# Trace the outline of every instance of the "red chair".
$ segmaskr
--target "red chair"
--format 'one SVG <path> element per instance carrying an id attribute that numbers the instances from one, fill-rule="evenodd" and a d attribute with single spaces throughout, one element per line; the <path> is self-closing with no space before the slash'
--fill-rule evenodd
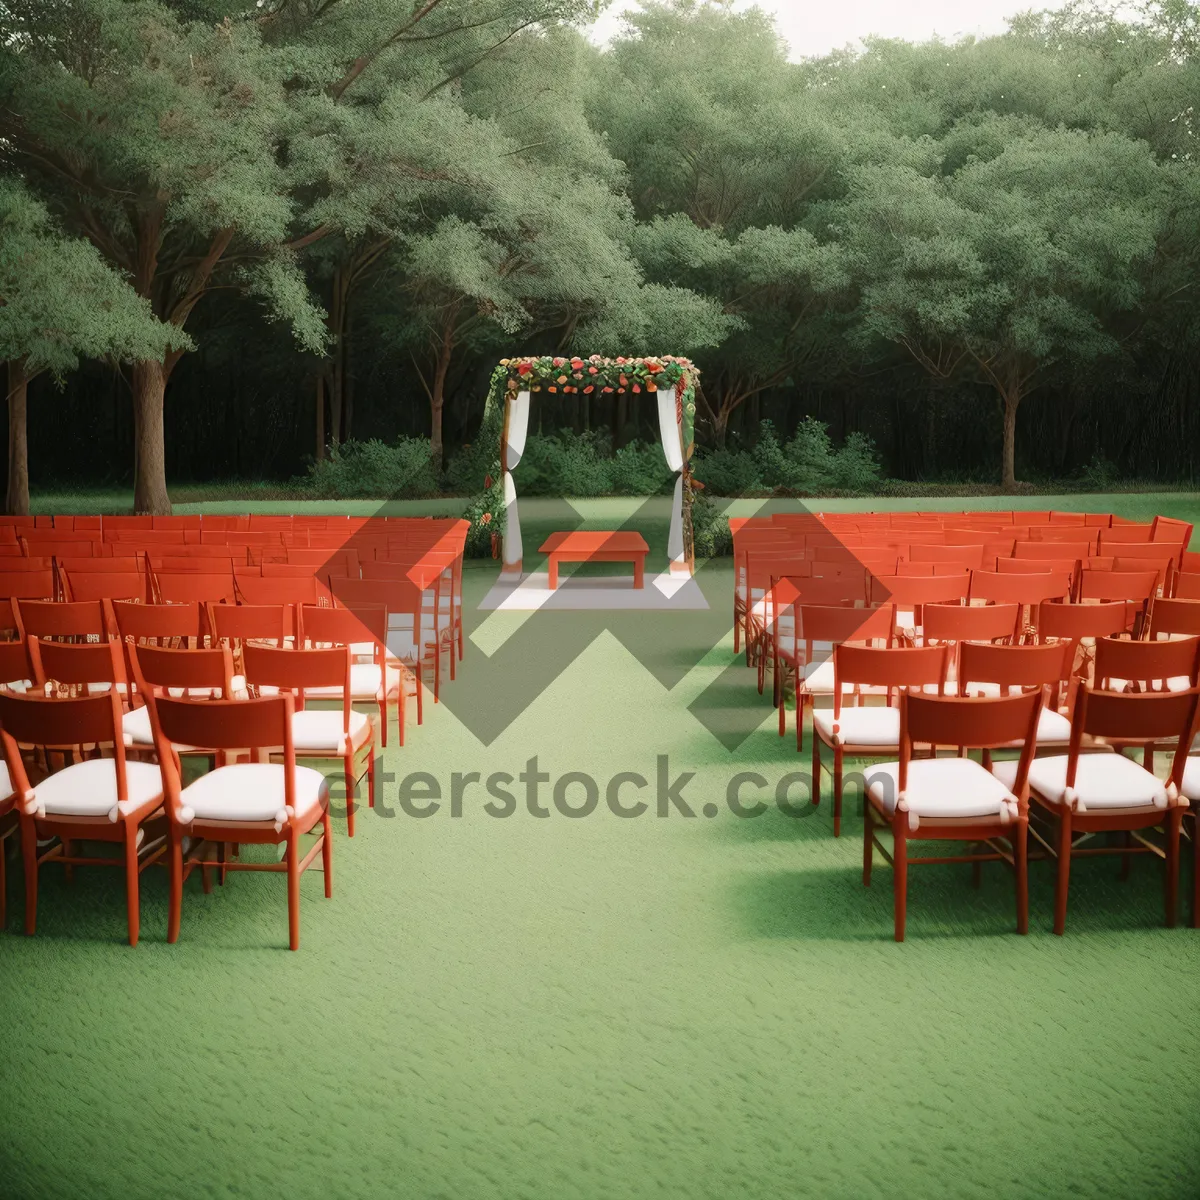
<path id="1" fill-rule="evenodd" d="M 993 696 L 1032 691 L 1041 698 L 1036 734 L 1039 748 L 1069 745 L 1071 733 L 1070 720 L 1059 711 L 1060 685 L 1070 672 L 1071 644 L 1063 642 L 1034 645 L 1007 645 L 968 643 L 961 647 L 960 669 L 957 687 L 959 696 Z"/>
<path id="2" fill-rule="evenodd" d="M 985 699 L 925 696 L 906 690 L 900 695 L 900 760 L 869 767 L 865 774 L 864 885 L 870 886 L 875 849 L 893 866 L 895 941 L 905 940 L 908 867 L 915 864 L 972 862 L 978 882 L 983 861 L 1006 861 L 1016 872 L 1017 932 L 1028 932 L 1027 846 L 1028 826 L 1028 776 L 1035 748 L 1040 697 L 1036 694 Z M 914 745 L 951 747 L 989 751 L 1016 744 L 1023 746 L 1010 779 L 1000 779 L 999 766 L 992 772 L 969 757 L 914 758 Z M 988 850 L 973 854 L 909 857 L 909 840 L 964 841 L 988 846 Z M 874 831 L 877 823 L 891 828 L 891 853 Z M 1009 852 L 996 844 L 1009 842 Z"/>
<path id="3" fill-rule="evenodd" d="M 125 867 L 128 943 L 136 946 L 139 935 L 139 873 L 163 854 L 163 839 L 142 839 L 141 826 L 162 807 L 162 782 L 157 766 L 126 760 L 121 733 L 121 703 L 114 689 L 107 695 L 69 699 L 0 695 L 0 739 L 14 792 L 23 799 L 18 806 L 26 887 L 25 933 L 32 935 L 36 930 L 39 867 L 50 861 L 70 868 L 81 865 L 115 865 Z M 112 757 L 84 757 L 31 785 L 20 749 L 22 744 L 41 748 L 71 750 L 82 745 L 111 745 Z M 118 844 L 124 851 L 119 858 L 90 857 L 74 854 L 74 842 Z"/>
<path id="4" fill-rule="evenodd" d="M 234 604 L 237 599 L 233 575 L 229 573 L 203 573 L 197 572 L 173 573 L 164 571 L 154 574 L 155 592 L 160 603 L 219 603 Z"/>
<path id="5" fill-rule="evenodd" d="M 389 657 L 387 649 L 387 611 L 383 605 L 357 609 L 304 606 L 299 609 L 299 636 L 302 644 L 315 647 L 348 646 L 355 657 L 351 667 L 351 701 L 356 702 L 375 702 L 379 708 L 381 743 L 386 748 L 389 719 L 388 704 L 393 695 L 397 697 L 400 746 L 404 746 L 406 717 L 406 683 L 411 676 L 404 664 Z M 308 689 L 306 694 L 313 699 L 343 699 L 340 687 Z M 416 687 L 418 725 L 423 719 L 421 689 Z"/>
<path id="6" fill-rule="evenodd" d="M 1084 682 L 1078 690 L 1072 722 L 1072 737 L 1068 754 L 1035 759 L 1028 769 L 1029 793 L 1057 827 L 1052 841 L 1038 836 L 1055 856 L 1057 866 L 1054 923 L 1054 934 L 1064 933 L 1071 859 L 1082 855 L 1119 854 L 1127 860 L 1131 854 L 1158 852 L 1165 856 L 1166 925 L 1176 925 L 1180 828 L 1187 801 L 1180 793 L 1187 752 L 1195 730 L 1199 691 L 1140 693 L 1096 692 Z M 1119 752 L 1080 753 L 1084 737 L 1126 744 L 1143 744 L 1174 740 L 1176 752 L 1167 784 Z M 1140 838 L 1143 830 L 1163 828 L 1166 851 L 1151 847 Z M 1093 833 L 1121 832 L 1129 835 L 1120 846 L 1097 845 Z M 1014 774 L 1011 763 L 1000 763 L 994 770 L 1003 780 Z"/>
<path id="7" fill-rule="evenodd" d="M 75 640 L 91 638 L 109 639 L 115 632 L 104 604 L 100 601 L 61 602 L 19 599 L 13 601 L 14 613 L 20 635 L 34 640 L 46 638 Z"/>
<path id="8" fill-rule="evenodd" d="M 843 693 L 848 689 L 859 700 L 862 688 L 883 689 L 888 698 L 893 690 L 934 687 L 940 695 L 944 688 L 949 658 L 949 647 L 897 647 L 879 648 L 841 643 L 833 649 L 833 710 L 813 709 L 812 803 L 820 803 L 821 745 L 833 750 L 834 837 L 840 836 L 843 789 L 843 764 L 846 753 L 855 758 L 889 758 L 899 753 L 900 733 L 900 713 L 889 703 L 882 706 L 843 706 Z"/>
<path id="9" fill-rule="evenodd" d="M 127 653 L 137 696 L 145 702 L 124 715 L 122 728 L 125 747 L 144 752 L 154 747 L 152 700 L 157 697 L 182 698 L 199 702 L 244 698 L 244 681 L 234 675 L 232 653 L 227 646 L 191 649 L 127 643 Z M 187 742 L 176 747 L 176 752 L 213 758 L 214 749 L 203 742 Z"/>
<path id="10" fill-rule="evenodd" d="M 0 605 L 6 600 L 29 599 L 52 600 L 56 598 L 56 589 L 53 570 L 39 569 L 32 571 L 0 571 Z"/>
<path id="11" fill-rule="evenodd" d="M 1148 637 L 1153 640 L 1162 637 L 1182 636 L 1184 637 L 1200 635 L 1200 601 L 1184 599 L 1171 599 L 1161 598 L 1155 600 L 1151 610 Z"/>
<path id="12" fill-rule="evenodd" d="M 343 761 L 346 791 L 348 837 L 355 836 L 355 786 L 365 774 L 368 781 L 368 805 L 373 808 L 375 796 L 375 734 L 368 716 L 352 708 L 352 652 L 348 646 L 325 649 L 273 649 L 246 642 L 243 652 L 247 682 L 256 691 L 265 687 L 293 691 L 297 697 L 292 722 L 292 740 L 296 756 L 322 759 L 339 758 Z M 309 689 L 341 688 L 342 710 L 305 710 L 305 700 Z"/>
<path id="13" fill-rule="evenodd" d="M 300 878 L 320 853 L 326 899 L 332 896 L 332 846 L 327 781 L 318 771 L 296 765 L 292 734 L 293 703 L 290 694 L 254 700 L 197 702 L 163 697 L 152 700 L 156 746 L 160 761 L 168 824 L 169 872 L 168 943 L 176 943 L 180 931 L 183 881 L 195 866 L 215 865 L 222 871 L 252 870 L 286 872 L 288 879 L 289 947 L 297 951 L 300 940 Z M 249 747 L 257 757 L 282 750 L 282 763 L 254 762 L 219 766 L 183 788 L 177 745 L 205 744 L 225 754 Z M 283 862 L 262 863 L 230 858 L 223 850 L 228 844 L 285 845 Z M 302 855 L 299 840 L 320 824 L 322 832 Z M 184 853 L 184 840 L 188 837 L 201 839 Z M 214 845 L 219 847 L 215 863 L 210 857 Z"/>
<path id="14" fill-rule="evenodd" d="M 154 605 L 119 601 L 111 603 L 110 608 L 120 636 L 135 643 L 146 643 L 186 648 L 197 646 L 207 630 L 203 622 L 203 608 L 197 603 Z"/>
<path id="15" fill-rule="evenodd" d="M 971 571 L 968 602 L 978 602 L 1008 604 L 1015 603 L 1024 606 L 1036 606 L 1044 601 L 1066 599 L 1068 594 L 1064 581 L 1051 571 L 1026 574 L 1006 574 L 995 572 Z"/>
<path id="16" fill-rule="evenodd" d="M 779 736 L 784 736 L 786 729 L 786 691 L 789 680 L 793 682 L 796 700 L 797 750 L 803 750 L 803 719 L 805 706 L 812 704 L 816 695 L 832 695 L 835 685 L 832 657 L 833 647 L 845 643 L 870 644 L 877 641 L 891 646 L 894 633 L 894 610 L 889 606 L 872 609 L 804 604 L 796 591 L 785 591 L 786 580 L 772 587 L 772 615 L 774 680 L 773 693 L 779 713 Z M 827 656 L 818 654 L 817 646 L 830 646 Z"/>
<path id="17" fill-rule="evenodd" d="M 949 564 L 958 567 L 961 572 L 982 568 L 983 564 L 984 550 L 982 542 L 976 545 L 911 545 L 909 556 L 911 562 L 932 562 Z"/>
<path id="18" fill-rule="evenodd" d="M 870 599 L 871 604 L 892 604 L 897 611 L 896 618 L 899 626 L 906 629 L 919 630 L 923 621 L 922 612 L 925 604 L 965 602 L 969 589 L 971 576 L 965 572 L 952 575 L 927 577 L 894 576 L 890 577 L 875 577 L 871 580 Z"/>
<path id="19" fill-rule="evenodd" d="M 1130 524 L 1117 525 L 1101 531 L 1099 538 L 1098 554 L 1114 554 L 1119 552 L 1114 547 L 1132 544 L 1147 544 L 1152 542 L 1153 524 Z"/>
<path id="20" fill-rule="evenodd" d="M 85 572 L 73 571 L 63 573 L 64 589 L 68 599 L 78 602 L 99 600 L 149 602 L 149 576 L 143 572 Z"/>
<path id="21" fill-rule="evenodd" d="M 440 698 L 441 655 L 444 647 L 444 638 L 424 618 L 422 589 L 410 582 L 402 580 L 346 580 L 336 580 L 334 595 L 335 606 L 356 611 L 383 606 L 388 614 L 388 650 L 391 657 L 405 664 L 416 679 L 419 688 L 425 685 L 425 673 L 431 670 L 433 675 L 435 704 Z"/>
<path id="22" fill-rule="evenodd" d="M 244 605 L 210 604 L 207 608 L 210 628 L 217 639 L 230 644 L 257 641 L 283 648 L 290 639 L 295 645 L 296 627 L 296 614 L 293 607 L 285 604 L 271 605 Z"/>
<path id="23" fill-rule="evenodd" d="M 237 587 L 242 602 L 249 605 L 274 605 L 281 604 L 293 606 L 308 604 L 316 605 L 323 600 L 329 604 L 329 591 L 310 573 L 300 577 L 280 577 L 237 575 Z"/>

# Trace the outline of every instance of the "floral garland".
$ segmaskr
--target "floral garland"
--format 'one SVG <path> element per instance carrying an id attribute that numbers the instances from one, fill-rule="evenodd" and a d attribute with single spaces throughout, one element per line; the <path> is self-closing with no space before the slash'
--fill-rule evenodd
<path id="1" fill-rule="evenodd" d="M 685 486 L 690 490 L 685 510 L 690 508 L 692 482 L 688 465 L 694 445 L 695 391 L 700 372 L 689 359 L 675 356 L 606 358 L 595 354 L 588 358 L 544 355 L 503 359 L 492 373 L 483 421 L 478 436 L 482 445 L 495 446 L 497 452 L 482 486 L 484 490 L 473 498 L 464 515 L 470 523 L 467 552 L 475 556 L 495 556 L 506 525 L 499 449 L 508 397 L 524 390 L 554 394 L 645 394 L 676 388 L 678 412 L 683 428 Z M 689 513 L 685 511 L 686 534 L 690 535 Z"/>

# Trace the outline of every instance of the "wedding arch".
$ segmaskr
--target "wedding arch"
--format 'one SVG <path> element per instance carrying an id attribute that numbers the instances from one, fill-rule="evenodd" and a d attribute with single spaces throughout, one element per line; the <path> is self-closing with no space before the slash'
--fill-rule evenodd
<path id="1" fill-rule="evenodd" d="M 499 454 L 485 483 L 485 494 L 467 511 L 474 533 L 490 536 L 494 545 L 502 549 L 503 571 L 510 574 L 522 571 L 523 549 L 515 474 L 524 453 L 533 399 L 541 393 L 560 395 L 625 394 L 656 404 L 662 448 L 667 465 L 676 474 L 668 546 L 671 572 L 692 573 L 694 565 L 691 513 L 694 484 L 689 466 L 694 446 L 695 392 L 700 372 L 690 360 L 675 356 L 650 357 L 548 356 L 504 358 L 493 372 L 480 437 L 498 447 Z"/>

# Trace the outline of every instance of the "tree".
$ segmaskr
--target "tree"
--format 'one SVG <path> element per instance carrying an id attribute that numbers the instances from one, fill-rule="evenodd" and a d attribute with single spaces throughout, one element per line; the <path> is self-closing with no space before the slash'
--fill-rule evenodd
<path id="1" fill-rule="evenodd" d="M 988 157 L 971 157 L 954 174 L 925 176 L 908 167 L 868 167 L 855 173 L 851 197 L 828 232 L 847 242 L 860 296 L 855 316 L 861 340 L 880 338 L 902 345 L 934 378 L 949 378 L 966 369 L 978 375 L 994 390 L 1003 420 L 1001 480 L 1006 490 L 1015 489 L 1015 432 L 1019 404 L 1055 364 L 1067 365 L 1119 354 L 1121 346 L 1109 327 L 1112 314 L 1137 307 L 1169 202 L 1169 182 L 1145 145 L 1114 134 L 1037 130 L 1014 136 Z"/>
<path id="2" fill-rule="evenodd" d="M 182 331 L 200 300 L 217 286 L 246 285 L 259 292 L 273 315 L 292 322 L 302 343 L 316 349 L 324 339 L 319 314 L 312 306 L 293 253 L 306 237 L 289 240 L 294 209 L 288 189 L 294 181 L 283 152 L 291 114 L 287 97 L 288 59 L 264 46 L 259 27 L 233 5 L 77 0 L 67 7 L 38 0 L 7 0 L 0 14 L 0 165 L 20 173 L 69 234 L 89 240 L 113 269 L 124 274 L 158 320 Z M 130 372 L 135 434 L 135 510 L 162 514 L 171 508 L 165 480 L 163 409 L 165 388 L 188 342 L 178 339 L 164 354 L 136 359 Z M 209 18 L 208 23 L 187 18 L 195 11 Z"/>
<path id="3" fill-rule="evenodd" d="M 60 377 L 77 365 L 79 356 L 138 361 L 188 347 L 187 335 L 154 319 L 149 303 L 136 295 L 125 279 L 106 264 L 90 242 L 66 237 L 55 227 L 47 211 L 16 180 L 0 178 L 0 361 L 7 361 L 8 453 L 6 513 L 22 515 L 29 513 L 29 482 L 26 425 L 28 383 L 46 370 Z"/>

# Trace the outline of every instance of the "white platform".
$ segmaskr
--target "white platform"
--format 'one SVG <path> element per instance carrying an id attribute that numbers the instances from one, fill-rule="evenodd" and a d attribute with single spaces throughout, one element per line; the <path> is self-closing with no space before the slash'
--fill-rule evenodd
<path id="1" fill-rule="evenodd" d="M 550 591 L 548 572 L 535 572 L 518 579 L 509 580 L 502 576 L 480 603 L 479 610 L 511 611 L 562 610 L 602 611 L 607 610 L 688 611 L 707 610 L 709 606 L 700 588 L 690 576 L 665 573 L 655 577 L 647 575 L 642 589 L 633 588 L 633 576 L 560 576 L 558 589 Z"/>

